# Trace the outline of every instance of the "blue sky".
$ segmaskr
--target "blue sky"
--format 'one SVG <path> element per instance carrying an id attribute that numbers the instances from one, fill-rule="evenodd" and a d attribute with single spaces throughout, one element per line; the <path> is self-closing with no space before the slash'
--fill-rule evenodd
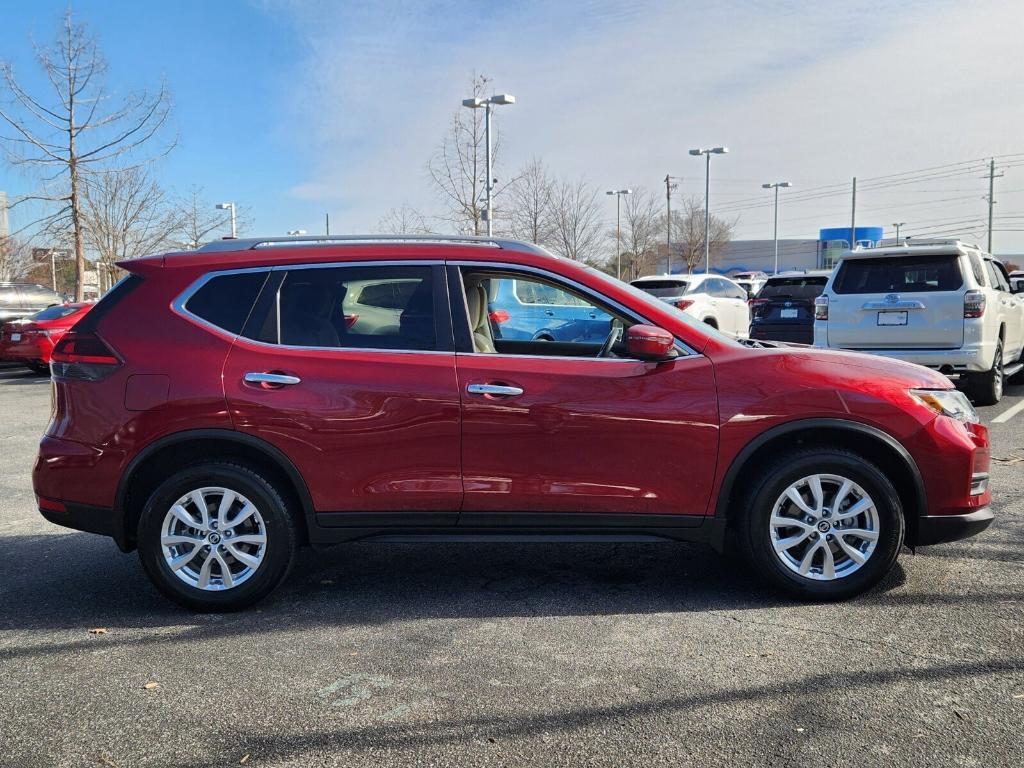
<path id="1" fill-rule="evenodd" d="M 541 156 L 558 176 L 585 178 L 598 187 L 645 187 L 656 194 L 665 172 L 683 177 L 680 194 L 703 193 L 703 166 L 685 153 L 692 146 L 727 144 L 733 152 L 714 161 L 712 206 L 738 217 L 738 237 L 770 237 L 771 210 L 742 202 L 759 196 L 761 181 L 792 180 L 791 203 L 782 202 L 781 235 L 813 236 L 819 227 L 844 225 L 849 219 L 849 200 L 843 195 L 800 200 L 800 190 L 995 155 L 1024 154 L 1024 59 L 1018 55 L 1024 8 L 1006 0 L 959 3 L 948 0 L 812 0 L 672 2 L 612 0 L 414 3 L 392 0 L 360 4 L 323 0 L 236 2 L 75 2 L 75 15 L 92 27 L 110 64 L 109 84 L 116 93 L 166 80 L 174 96 L 178 147 L 157 169 L 160 179 L 179 194 L 195 183 L 212 199 L 234 200 L 250 209 L 260 234 L 280 234 L 295 228 L 321 232 L 324 212 L 331 212 L 333 230 L 366 231 L 391 208 L 409 204 L 429 213 L 437 209 L 424 169 L 474 71 L 492 76 L 496 90 L 514 93 L 519 103 L 499 111 L 504 147 L 497 174 L 505 178 L 532 156 Z M 864 185 L 858 222 L 865 224 L 907 223 L 925 233 L 960 219 L 972 235 L 985 214 L 980 164 L 957 177 L 890 187 Z M 37 0 L 7 4 L 0 32 L 0 53 L 33 83 L 30 39 L 50 40 L 66 3 Z M 996 252 L 1024 252 L 1024 199 L 1024 166 L 1007 156 L 998 189 Z M 32 181 L 0 166 L 0 187 L 13 195 L 29 191 Z"/>

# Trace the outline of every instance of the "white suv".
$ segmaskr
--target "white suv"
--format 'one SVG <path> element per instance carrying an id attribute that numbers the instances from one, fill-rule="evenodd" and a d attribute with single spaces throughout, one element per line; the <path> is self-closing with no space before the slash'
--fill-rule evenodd
<path id="1" fill-rule="evenodd" d="M 1003 265 L 976 247 L 956 241 L 919 241 L 913 244 L 855 250 L 845 253 L 815 305 L 814 345 L 869 352 L 917 363 L 961 378 L 968 393 L 978 404 L 991 405 L 1001 400 L 1004 377 L 1017 374 L 1022 368 L 1024 340 L 1024 297 L 1015 296 Z"/>
<path id="2" fill-rule="evenodd" d="M 749 336 L 750 316 L 747 292 L 732 280 L 715 274 L 693 274 L 689 275 L 667 275 L 642 277 L 631 281 L 632 285 L 680 309 L 717 329 L 740 338 L 745 338 Z"/>

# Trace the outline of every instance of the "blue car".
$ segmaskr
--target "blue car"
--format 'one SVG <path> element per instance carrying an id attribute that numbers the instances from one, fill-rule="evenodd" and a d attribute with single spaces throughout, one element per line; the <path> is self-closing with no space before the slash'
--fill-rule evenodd
<path id="1" fill-rule="evenodd" d="M 492 330 L 496 339 L 602 343 L 609 334 L 611 317 L 582 298 L 549 285 L 537 282 L 524 282 L 513 279 L 495 279 L 488 281 L 489 307 Z"/>

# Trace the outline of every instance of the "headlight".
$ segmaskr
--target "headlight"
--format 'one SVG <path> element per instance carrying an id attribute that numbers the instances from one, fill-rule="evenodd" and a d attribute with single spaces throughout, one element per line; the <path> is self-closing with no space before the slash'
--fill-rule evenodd
<path id="1" fill-rule="evenodd" d="M 913 389 L 909 391 L 913 398 L 935 412 L 958 420 L 967 423 L 980 423 L 980 417 L 965 395 L 956 389 L 945 390 Z"/>

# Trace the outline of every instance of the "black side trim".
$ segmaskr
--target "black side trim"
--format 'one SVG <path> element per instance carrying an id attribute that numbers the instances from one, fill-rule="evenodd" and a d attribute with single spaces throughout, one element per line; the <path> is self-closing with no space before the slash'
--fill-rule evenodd
<path id="1" fill-rule="evenodd" d="M 413 527 L 436 526 L 455 526 L 459 512 L 442 512 L 424 511 L 422 512 L 321 512 L 316 514 L 317 525 L 324 528 L 351 527 L 365 528 L 372 527 L 385 528 L 399 526 Z"/>
<path id="2" fill-rule="evenodd" d="M 568 527 L 576 529 L 655 528 L 665 527 L 674 528 L 699 528 L 706 518 L 702 515 L 654 514 L 620 514 L 560 512 L 556 513 L 512 512 L 463 512 L 459 518 L 459 527 L 490 528 L 523 528 L 536 527 L 547 528 Z"/>
<path id="3" fill-rule="evenodd" d="M 918 519 L 917 531 L 914 544 L 918 546 L 925 546 L 956 541 L 971 537 L 985 530 L 993 521 L 993 512 L 986 507 L 965 515 L 923 516 Z"/>
<path id="4" fill-rule="evenodd" d="M 112 536 L 123 551 L 130 551 L 129 536 L 126 527 L 126 494 L 135 471 L 145 460 L 161 449 L 178 443 L 208 439 L 232 441 L 260 451 L 277 464 L 285 473 L 296 490 L 310 535 L 317 526 L 310 494 L 303 478 L 291 460 L 280 450 L 266 441 L 246 433 L 225 429 L 199 429 L 174 433 L 155 440 L 144 448 L 133 458 L 122 475 L 116 494 Z"/>
<path id="5" fill-rule="evenodd" d="M 48 509 L 39 509 L 40 513 L 45 519 L 54 524 L 80 531 L 110 536 L 114 536 L 114 521 L 116 516 L 113 509 L 80 504 L 66 503 L 67 513 Z"/>
<path id="6" fill-rule="evenodd" d="M 859 433 L 881 441 L 894 450 L 901 457 L 913 480 L 917 499 L 917 509 L 909 510 L 914 517 L 927 515 L 927 497 L 919 469 L 914 459 L 901 443 L 890 435 L 874 427 L 850 420 L 830 418 L 814 418 L 790 421 L 770 429 L 754 438 L 735 458 L 726 473 L 717 500 L 715 514 L 716 519 L 726 517 L 734 485 L 748 458 L 756 451 L 770 441 L 778 437 L 792 432 L 817 429 L 833 429 Z"/>

